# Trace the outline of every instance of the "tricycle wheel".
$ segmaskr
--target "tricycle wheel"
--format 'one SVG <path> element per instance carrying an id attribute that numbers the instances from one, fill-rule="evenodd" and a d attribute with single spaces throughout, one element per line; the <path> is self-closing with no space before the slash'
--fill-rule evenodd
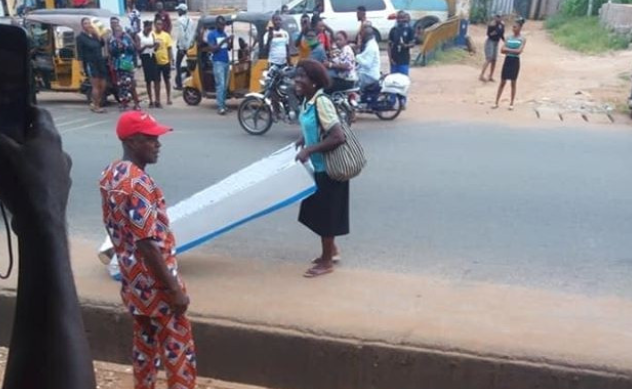
<path id="1" fill-rule="evenodd" d="M 202 99 L 202 95 L 200 91 L 194 88 L 190 87 L 186 87 L 183 89 L 183 93 L 182 95 L 184 100 L 187 105 L 194 106 L 199 105 Z"/>
<path id="2" fill-rule="evenodd" d="M 245 131 L 252 135 L 263 135 L 271 128 L 273 121 L 272 111 L 269 105 L 261 98 L 253 96 L 248 96 L 239 104 L 238 115 L 239 123 Z"/>

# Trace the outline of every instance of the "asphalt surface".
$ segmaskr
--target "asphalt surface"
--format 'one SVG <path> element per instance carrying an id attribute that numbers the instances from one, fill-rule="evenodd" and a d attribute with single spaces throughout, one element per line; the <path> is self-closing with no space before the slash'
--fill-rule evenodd
<path id="1" fill-rule="evenodd" d="M 362 118 L 355 126 L 370 161 L 362 175 L 351 183 L 351 235 L 340 240 L 344 266 L 439 276 L 463 281 L 485 281 L 593 295 L 616 295 L 632 299 L 632 211 L 629 205 L 632 201 L 632 132 L 624 128 L 576 129 L 571 127 L 515 129 L 492 124 L 434 123 L 413 120 L 411 109 L 395 122 L 382 122 L 370 117 Z M 239 126 L 235 114 L 219 118 L 207 100 L 199 107 L 177 107 L 152 112 L 158 119 L 176 127 L 176 132 L 164 138 L 160 162 L 148 170 L 163 188 L 170 205 L 184 198 L 296 139 L 298 128 L 277 124 L 263 137 L 248 136 Z M 40 102 L 52 110 L 67 150 L 74 159 L 73 184 L 69 210 L 70 232 L 99 243 L 104 236 L 97 183 L 101 170 L 112 160 L 121 156 L 120 145 L 114 135 L 116 109 L 105 115 L 90 114 L 81 103 L 66 101 Z M 267 261 L 271 264 L 288 261 L 304 263 L 318 255 L 319 240 L 296 221 L 298 208 L 294 206 L 253 222 L 196 250 L 234 257 Z"/>

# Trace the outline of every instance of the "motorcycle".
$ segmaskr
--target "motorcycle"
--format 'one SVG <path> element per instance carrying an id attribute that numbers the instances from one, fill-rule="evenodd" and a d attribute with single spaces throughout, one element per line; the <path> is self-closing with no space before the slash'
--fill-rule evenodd
<path id="1" fill-rule="evenodd" d="M 356 88 L 344 91 L 335 92 L 331 95 L 335 105 L 341 113 L 341 116 L 351 118 L 357 113 L 374 114 L 381 120 L 393 120 L 398 117 L 403 109 L 403 100 L 407 95 L 408 89 L 410 85 L 410 80 L 407 75 L 399 74 L 390 74 L 383 77 L 377 82 L 362 89 Z M 356 99 L 360 92 L 360 99 Z"/>
<path id="2" fill-rule="evenodd" d="M 249 93 L 240 104 L 238 110 L 238 117 L 241 127 L 247 132 L 252 135 L 263 135 L 269 130 L 274 122 L 279 120 L 290 124 L 296 123 L 298 116 L 298 101 L 294 94 L 294 83 L 293 78 L 294 68 L 289 66 L 285 67 L 273 66 L 267 71 L 263 72 L 260 82 L 263 87 L 263 93 Z"/>

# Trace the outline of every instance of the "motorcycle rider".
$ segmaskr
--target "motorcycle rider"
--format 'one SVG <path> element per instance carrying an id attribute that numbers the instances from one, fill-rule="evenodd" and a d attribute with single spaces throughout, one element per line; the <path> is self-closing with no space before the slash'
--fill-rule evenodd
<path id="1" fill-rule="evenodd" d="M 363 42 L 365 42 L 364 49 L 361 53 L 356 56 L 356 60 L 358 64 L 359 85 L 362 90 L 369 86 L 378 82 L 380 78 L 380 72 L 381 64 L 379 48 L 378 44 L 375 38 L 375 34 L 372 26 L 368 25 L 363 28 Z"/>

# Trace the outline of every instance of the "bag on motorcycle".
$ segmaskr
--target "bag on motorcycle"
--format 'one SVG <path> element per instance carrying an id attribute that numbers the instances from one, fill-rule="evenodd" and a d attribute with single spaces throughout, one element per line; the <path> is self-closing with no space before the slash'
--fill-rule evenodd
<path id="1" fill-rule="evenodd" d="M 346 120 L 342 120 L 338 114 L 340 125 L 345 137 L 345 142 L 335 149 L 328 152 L 324 153 L 325 165 L 327 175 L 334 180 L 344 182 L 356 177 L 367 163 L 362 146 Z M 315 105 L 317 122 L 321 133 L 321 140 L 327 137 L 328 133 L 324 131 L 321 125 L 318 113 L 318 106 L 316 101 Z"/>
<path id="2" fill-rule="evenodd" d="M 407 96 L 408 90 L 410 86 L 410 81 L 409 77 L 403 74 L 396 73 L 390 74 L 385 77 L 382 84 L 381 92 L 392 93 L 397 94 L 403 96 Z"/>

